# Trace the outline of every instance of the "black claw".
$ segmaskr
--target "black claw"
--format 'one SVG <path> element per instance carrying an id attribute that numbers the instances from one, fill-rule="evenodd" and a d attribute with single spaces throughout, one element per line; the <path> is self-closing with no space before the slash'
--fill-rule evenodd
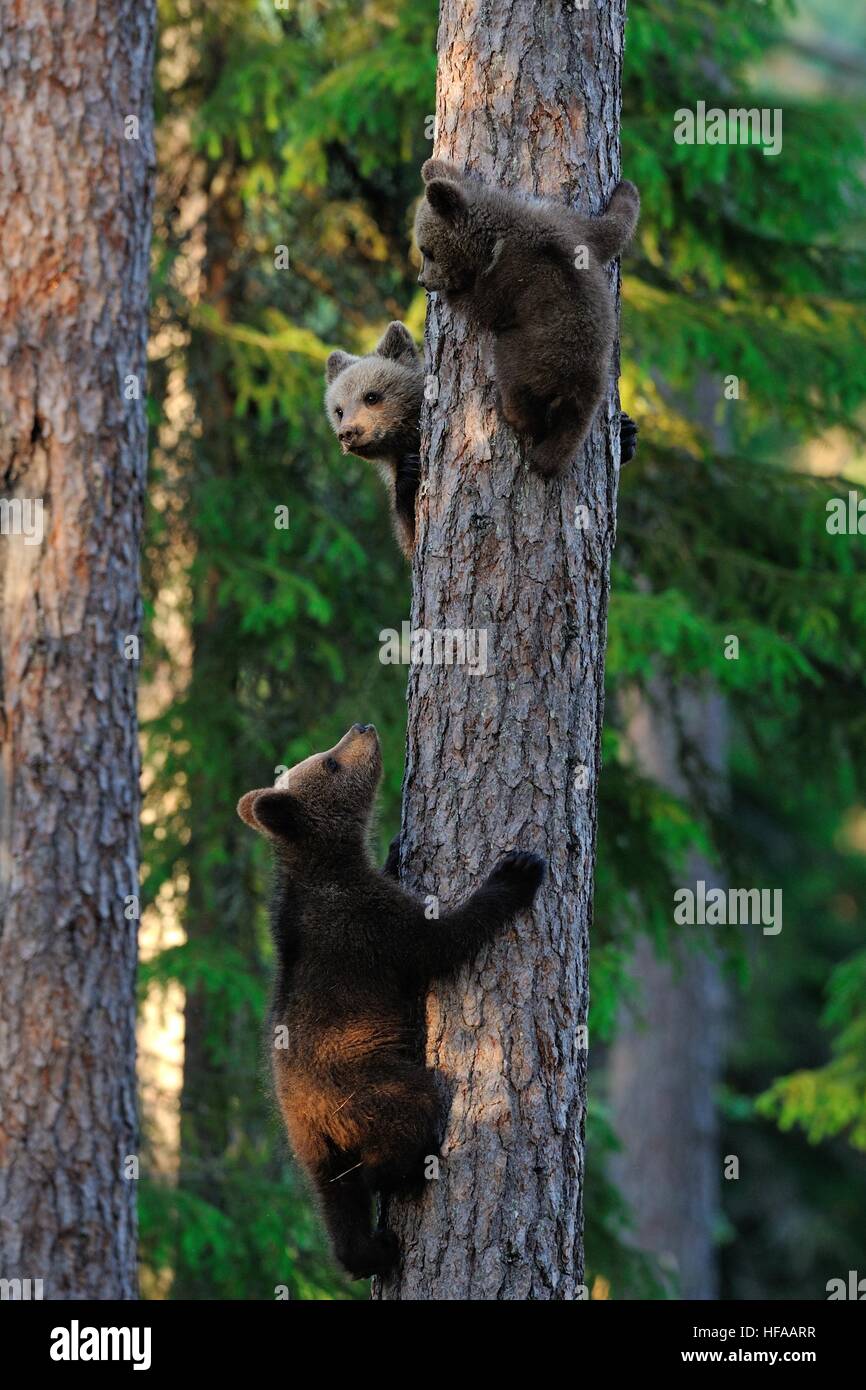
<path id="1" fill-rule="evenodd" d="M 506 853 L 499 862 L 491 876 L 495 880 L 500 880 L 512 887 L 519 902 L 528 905 L 532 902 L 537 891 L 544 879 L 546 871 L 546 862 L 541 856 L 529 851 L 512 850 Z"/>
<path id="2" fill-rule="evenodd" d="M 401 836 L 399 833 L 392 839 L 389 849 L 387 857 L 382 869 L 382 874 L 396 879 L 399 878 L 399 858 L 400 850 Z"/>
<path id="3" fill-rule="evenodd" d="M 636 451 L 638 434 L 638 425 L 623 411 L 621 417 L 620 450 L 620 466 L 624 465 L 632 459 Z"/>

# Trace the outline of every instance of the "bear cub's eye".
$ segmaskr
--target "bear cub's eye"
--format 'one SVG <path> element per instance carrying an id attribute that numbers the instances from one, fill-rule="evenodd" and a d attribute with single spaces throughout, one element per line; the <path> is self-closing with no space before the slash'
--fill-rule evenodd
<path id="1" fill-rule="evenodd" d="M 335 410 L 336 417 L 341 420 L 343 416 L 343 409 L 339 407 L 336 407 Z"/>
<path id="2" fill-rule="evenodd" d="M 428 250 L 424 248 L 419 248 L 421 256 L 428 260 L 432 261 L 433 259 L 432 253 Z"/>
<path id="3" fill-rule="evenodd" d="M 328 756 L 325 760 L 325 765 L 329 772 L 334 773 L 339 769 L 339 762 L 332 756 Z"/>
<path id="4" fill-rule="evenodd" d="M 365 394 L 364 399 L 364 403 L 370 406 L 380 403 L 382 399 L 381 393 L 374 391 L 370 391 Z"/>

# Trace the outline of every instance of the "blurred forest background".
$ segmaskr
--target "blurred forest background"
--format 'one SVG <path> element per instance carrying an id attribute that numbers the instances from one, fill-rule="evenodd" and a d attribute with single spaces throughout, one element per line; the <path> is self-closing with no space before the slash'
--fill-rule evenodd
<path id="1" fill-rule="evenodd" d="M 641 1252 L 641 1193 L 655 1196 L 676 1224 L 678 1194 L 653 1153 L 617 1126 L 619 1076 L 634 1074 L 665 1021 L 680 1020 L 669 1061 L 641 1084 L 646 1104 L 666 1122 L 669 1087 L 684 1097 L 699 1074 L 709 1186 L 693 1221 L 705 1245 L 703 1277 L 720 1297 L 824 1298 L 827 1279 L 866 1269 L 866 699 L 866 550 L 862 536 L 828 534 L 826 501 L 865 484 L 866 14 L 845 0 L 804 0 L 797 10 L 766 0 L 629 0 L 622 119 L 623 167 L 644 198 L 640 235 L 624 266 L 622 399 L 641 427 L 638 457 L 623 471 L 611 609 L 605 755 L 593 949 L 587 1254 L 593 1298 L 675 1297 L 695 1286 L 673 1233 Z M 300 1299 L 363 1297 L 334 1272 L 267 1097 L 261 1038 L 268 989 L 267 852 L 234 815 L 238 795 L 362 721 L 377 722 L 385 758 L 381 848 L 398 829 L 407 672 L 379 664 L 379 631 L 409 618 L 410 584 L 374 470 L 340 454 L 322 413 L 322 366 L 331 347 L 367 351 L 392 317 L 423 333 L 424 297 L 415 282 L 410 231 L 420 163 L 432 151 L 436 0 L 175 0 L 160 0 L 157 112 L 159 154 L 149 404 L 152 440 L 145 586 L 150 635 L 142 697 L 145 783 L 140 1065 L 148 1176 L 139 1184 L 144 1297 L 271 1299 L 278 1284 Z M 716 882 L 784 890 L 783 932 L 673 926 L 673 890 L 694 880 L 696 863 Z M 776 159 L 752 147 L 675 145 L 674 111 L 696 104 L 782 107 L 784 147 Z M 699 1059 L 688 1038 L 703 1033 L 709 997 L 720 1024 L 715 1047 Z M 723 1179 L 723 1156 L 739 1157 L 739 1177 Z M 725 659 L 727 635 L 739 636 L 739 660 Z"/>

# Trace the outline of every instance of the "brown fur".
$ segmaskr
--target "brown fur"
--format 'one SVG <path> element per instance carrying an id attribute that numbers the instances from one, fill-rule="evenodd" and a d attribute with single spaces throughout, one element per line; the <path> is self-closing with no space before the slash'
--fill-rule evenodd
<path id="1" fill-rule="evenodd" d="M 419 281 L 428 291 L 441 293 L 450 305 L 495 335 L 494 363 L 502 414 L 509 425 L 532 438 L 531 466 L 543 476 L 556 476 L 567 467 L 585 438 L 608 384 L 615 331 L 614 310 L 604 266 L 624 249 L 636 227 L 640 202 L 635 186 L 625 181 L 616 187 L 605 215 L 589 219 L 565 206 L 541 199 L 529 200 L 491 187 L 444 161 L 432 159 L 421 168 L 426 187 L 416 218 L 415 235 L 423 259 Z M 588 247 L 588 266 L 575 268 L 577 247 Z"/>
<path id="2" fill-rule="evenodd" d="M 402 323 L 392 321 L 373 353 L 360 358 L 339 350 L 330 354 L 326 366 L 326 413 L 344 451 L 375 462 L 389 490 L 396 535 L 404 554 L 410 558 L 414 547 L 414 509 L 418 478 L 419 427 L 424 378 L 423 365 L 408 331 Z"/>
<path id="3" fill-rule="evenodd" d="M 337 1258 L 355 1277 L 386 1273 L 398 1259 L 396 1240 L 388 1230 L 371 1230 L 371 1195 L 419 1188 L 426 1156 L 436 1155 L 444 1117 L 435 1075 L 420 1062 L 415 1027 L 418 999 L 433 978 L 454 972 L 532 903 L 544 874 L 544 862 L 536 855 L 511 851 L 461 907 L 428 921 L 423 904 L 398 885 L 394 847 L 383 873 L 372 865 L 366 841 L 382 766 L 378 739 L 374 726 L 354 725 L 334 748 L 305 760 L 280 778 L 275 787 L 246 792 L 237 807 L 243 821 L 270 839 L 275 854 L 275 891 L 270 918 L 278 962 L 271 1013 L 272 1068 L 275 1091 L 294 1153 L 315 1186 Z"/>

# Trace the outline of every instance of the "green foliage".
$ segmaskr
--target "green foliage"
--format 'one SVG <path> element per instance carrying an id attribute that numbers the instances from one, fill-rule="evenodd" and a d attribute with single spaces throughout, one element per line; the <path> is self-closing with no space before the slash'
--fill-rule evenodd
<path id="1" fill-rule="evenodd" d="M 821 1068 L 801 1071 L 776 1081 L 756 1103 L 759 1113 L 777 1118 L 783 1131 L 800 1124 L 813 1144 L 844 1133 L 856 1149 L 866 1152 L 866 952 L 860 952 L 834 970 L 828 986 L 829 1001 L 824 1016 L 824 1025 L 837 1031 L 832 1044 L 833 1059 Z"/>
<path id="2" fill-rule="evenodd" d="M 781 1073 L 821 1071 L 830 1051 L 820 1020 L 829 984 L 862 944 L 861 907 L 866 891 L 866 869 L 859 815 L 850 816 L 855 768 L 830 754 L 820 776 L 805 779 L 796 760 L 777 759 L 770 776 L 755 776 L 763 761 L 737 760 L 733 770 L 738 817 L 725 848 L 726 858 L 740 866 L 740 882 L 783 885 L 784 923 L 782 934 L 752 949 L 751 981 L 733 1020 L 726 1080 L 722 1152 L 739 1155 L 741 1177 L 725 1186 L 727 1216 L 737 1236 L 721 1252 L 726 1295 L 738 1299 L 759 1296 L 769 1288 L 778 1299 L 822 1295 L 826 1281 L 842 1269 L 861 1266 L 864 1257 L 862 1205 L 866 1160 L 844 1137 L 827 1135 L 820 1147 L 810 1145 L 797 1128 L 779 1131 L 769 1118 L 779 1112 L 765 1098 Z"/>
<path id="3" fill-rule="evenodd" d="M 729 1215 L 739 1238 L 724 1250 L 725 1289 L 734 1296 L 812 1296 L 833 1245 L 836 1260 L 859 1257 L 848 1226 L 859 1170 L 836 1146 L 819 1167 L 786 1136 L 769 1134 L 762 1114 L 805 1127 L 812 1138 L 844 1132 L 858 1144 L 866 1114 L 863 996 L 847 985 L 848 1012 L 834 1012 L 832 1057 L 822 1064 L 816 977 L 847 980 L 864 898 L 861 877 L 839 842 L 839 826 L 864 802 L 864 670 L 866 595 L 862 538 L 828 536 L 826 503 L 863 477 L 812 477 L 801 447 L 814 436 L 834 429 L 862 448 L 866 381 L 863 158 L 866 109 L 856 95 L 780 95 L 767 81 L 773 58 L 784 49 L 789 7 L 736 1 L 710 6 L 696 0 L 674 7 L 645 0 L 629 6 L 622 127 L 624 170 L 642 189 L 642 216 L 637 245 L 624 264 L 623 366 L 625 406 L 642 426 L 638 456 L 623 473 L 609 630 L 606 749 L 614 749 L 623 693 L 661 680 L 676 689 L 685 681 L 724 692 L 731 725 L 731 793 L 726 808 L 711 804 L 697 748 L 681 730 L 678 757 L 689 786 L 688 812 L 642 790 L 632 768 L 605 757 L 592 970 L 594 1028 L 606 1039 L 615 1031 L 618 1005 L 634 986 L 627 968 L 635 932 L 649 932 L 663 953 L 671 926 L 672 888 L 690 842 L 722 866 L 732 883 L 779 885 L 786 905 L 783 938 L 749 951 L 750 984 L 739 1000 L 729 1088 L 740 1109 L 727 1149 L 743 1155 L 744 1178 L 725 1187 Z M 784 152 L 770 159 L 751 146 L 678 146 L 672 139 L 675 111 L 702 99 L 710 106 L 783 107 Z M 786 1212 L 784 1222 L 767 1194 L 769 1171 Z M 747 958 L 739 942 L 731 965 L 742 978 Z M 806 1065 L 773 1084 L 794 1057 Z M 845 918 L 833 906 L 847 881 Z M 726 644 L 732 635 L 740 642 L 736 660 Z M 724 394 L 736 377 L 739 397 Z M 780 1251 L 778 1230 L 792 1233 Z M 589 1236 L 588 1255 L 602 1265 Z"/>
<path id="4" fill-rule="evenodd" d="M 600 850 L 595 883 L 590 1032 L 593 1039 L 603 1043 L 612 1041 L 620 1009 L 633 998 L 635 986 L 628 972 L 634 941 L 638 934 L 649 934 L 661 956 L 668 956 L 672 901 L 676 884 L 682 882 L 689 854 L 696 851 L 710 857 L 713 849 L 706 826 L 691 814 L 684 803 L 629 767 L 622 759 L 622 738 L 610 727 L 603 733 L 604 787 L 599 826 Z M 640 871 L 639 892 L 635 887 L 636 865 Z"/>
<path id="5" fill-rule="evenodd" d="M 271 951 L 260 905 L 266 894 L 266 850 L 234 815 L 244 790 L 272 782 L 277 769 L 335 741 L 354 720 L 376 718 L 386 762 L 383 843 L 397 827 L 402 762 L 405 672 L 379 663 L 379 632 L 409 616 L 407 579 L 373 470 L 358 460 L 341 460 L 321 410 L 323 365 L 330 347 L 367 338 L 416 299 L 405 219 L 433 99 L 435 14 L 431 6 L 383 5 L 361 19 L 349 3 L 280 12 L 251 0 L 198 7 L 163 2 L 158 97 L 160 173 L 155 229 L 150 419 L 153 441 L 145 578 L 149 631 L 146 737 L 145 900 L 163 917 L 170 904 L 187 939 L 161 951 L 142 973 L 144 991 L 180 985 L 186 996 L 186 1052 L 181 1114 L 181 1162 L 177 1187 L 154 1186 L 142 1212 L 144 1274 L 182 1297 L 271 1297 L 273 1283 L 286 1282 L 297 1297 L 334 1296 L 345 1288 L 322 1253 L 321 1236 L 302 1193 L 288 1180 L 261 1057 Z M 261 1291 L 262 1269 L 284 1272 Z M 279 246 L 288 249 L 290 270 L 280 269 Z"/>
<path id="6" fill-rule="evenodd" d="M 235 1152 L 229 1169 L 231 1186 L 226 1195 L 226 1212 L 183 1188 L 151 1180 L 142 1181 L 139 1193 L 139 1215 L 142 1234 L 142 1259 L 145 1271 L 145 1296 L 151 1296 L 175 1272 L 179 1258 L 185 1267 L 203 1267 L 222 1298 L 246 1300 L 347 1298 L 360 1296 L 359 1291 L 346 1290 L 336 1281 L 328 1258 L 324 1253 L 311 1208 L 297 1185 L 296 1175 L 288 1163 L 274 1180 L 268 1156 L 241 1148 Z"/>

